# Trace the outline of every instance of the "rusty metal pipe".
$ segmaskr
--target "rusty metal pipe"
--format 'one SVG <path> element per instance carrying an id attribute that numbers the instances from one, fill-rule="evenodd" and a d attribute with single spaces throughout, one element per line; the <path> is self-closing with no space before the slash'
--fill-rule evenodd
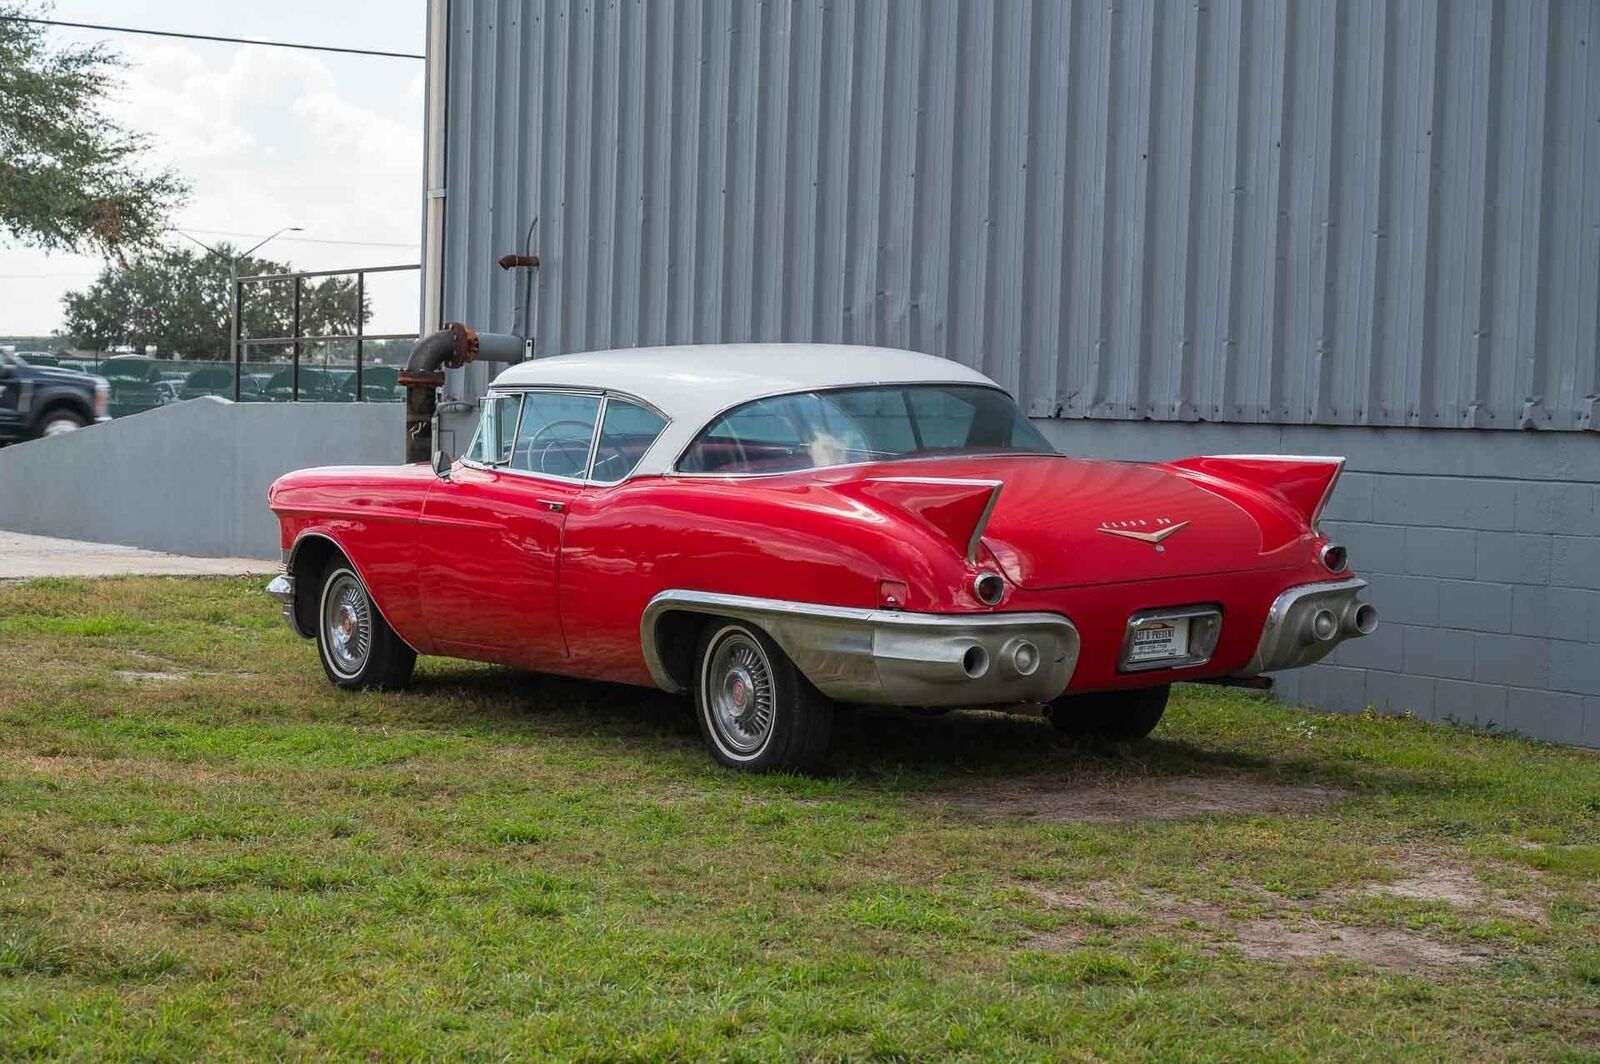
<path id="1" fill-rule="evenodd" d="M 440 330 L 422 337 L 414 344 L 405 367 L 398 375 L 398 382 L 406 388 L 406 414 L 405 461 L 410 463 L 431 461 L 434 436 L 434 420 L 437 407 L 437 391 L 446 381 L 443 369 L 459 367 L 475 360 L 478 348 L 477 333 L 459 322 L 450 322 Z"/>
<path id="2" fill-rule="evenodd" d="M 398 375 L 398 382 L 406 388 L 406 463 L 426 462 L 432 459 L 438 390 L 445 382 L 444 369 L 464 366 L 482 357 L 495 362 L 519 362 L 525 357 L 527 345 L 523 338 L 508 334 L 480 333 L 458 322 L 450 322 L 438 331 L 422 337 L 414 344 L 405 367 Z"/>

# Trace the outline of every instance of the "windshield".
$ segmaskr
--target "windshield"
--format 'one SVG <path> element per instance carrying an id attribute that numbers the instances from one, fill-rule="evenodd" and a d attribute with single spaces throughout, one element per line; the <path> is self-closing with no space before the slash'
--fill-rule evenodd
<path id="1" fill-rule="evenodd" d="M 733 474 L 785 472 L 854 463 L 954 454 L 1057 453 L 1003 391 L 975 385 L 892 385 L 809 392 L 762 399 L 739 406 L 713 420 L 685 452 L 677 467 L 681 472 Z"/>

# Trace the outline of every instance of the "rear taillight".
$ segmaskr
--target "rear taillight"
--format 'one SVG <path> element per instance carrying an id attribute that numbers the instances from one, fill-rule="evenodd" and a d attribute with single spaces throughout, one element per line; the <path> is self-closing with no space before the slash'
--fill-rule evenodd
<path id="1" fill-rule="evenodd" d="M 96 383 L 94 391 L 94 414 L 97 418 L 107 416 L 109 408 L 109 386 L 104 383 Z"/>

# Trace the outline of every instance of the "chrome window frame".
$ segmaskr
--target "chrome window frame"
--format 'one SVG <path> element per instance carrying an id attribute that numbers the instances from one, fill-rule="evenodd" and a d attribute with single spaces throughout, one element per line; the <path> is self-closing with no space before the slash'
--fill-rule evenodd
<path id="1" fill-rule="evenodd" d="M 997 392 L 1015 404 L 1015 397 L 998 385 L 967 381 L 939 380 L 861 382 L 843 385 L 784 390 L 748 397 L 718 410 L 709 417 L 679 451 L 664 475 L 689 479 L 746 479 L 796 475 L 903 461 L 922 461 L 963 458 L 1019 456 L 1065 457 L 1058 451 L 1030 451 L 1012 450 L 932 455 L 905 455 L 823 466 L 811 466 L 798 469 L 764 472 L 705 472 L 685 471 L 680 468 L 682 461 L 713 424 L 733 411 L 756 402 L 793 396 L 871 389 L 899 389 L 925 387 L 962 387 Z M 1032 421 L 1018 405 L 1017 411 L 1025 421 Z"/>
<path id="2" fill-rule="evenodd" d="M 481 398 L 485 402 L 497 398 L 520 397 L 522 401 L 518 409 L 517 423 L 513 433 L 513 456 L 515 452 L 515 441 L 519 436 L 527 395 L 567 395 L 596 398 L 598 402 L 582 476 L 572 477 L 535 470 L 516 469 L 507 462 L 488 465 L 461 456 L 456 460 L 470 468 L 536 480 L 584 486 L 614 487 L 634 478 L 633 469 L 626 477 L 613 481 L 596 481 L 591 478 L 600 433 L 608 400 L 612 397 L 647 409 L 662 418 L 662 425 L 651 445 L 655 443 L 672 423 L 672 419 L 652 403 L 632 394 L 612 389 L 530 385 L 491 389 Z"/>
<path id="3" fill-rule="evenodd" d="M 586 471 L 589 475 L 585 482 L 592 485 L 610 487 L 623 483 L 632 478 L 634 472 L 643 462 L 649 451 L 661 437 L 671 423 L 671 419 L 656 407 L 640 399 L 623 394 L 608 391 L 603 394 Z M 613 480 L 600 480 L 593 477 L 595 460 L 598 453 L 598 442 L 604 430 L 605 419 L 611 399 L 646 410 L 661 419 L 661 423 L 644 452 L 624 476 Z"/>

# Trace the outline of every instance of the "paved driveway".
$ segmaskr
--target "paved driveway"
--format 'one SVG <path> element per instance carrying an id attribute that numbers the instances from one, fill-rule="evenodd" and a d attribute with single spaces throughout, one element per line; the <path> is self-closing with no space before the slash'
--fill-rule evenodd
<path id="1" fill-rule="evenodd" d="M 0 531 L 0 581 L 52 576 L 97 577 L 119 575 L 234 575 L 271 573 L 276 571 L 278 562 L 252 559 L 186 557 L 125 546 L 86 542 Z"/>

